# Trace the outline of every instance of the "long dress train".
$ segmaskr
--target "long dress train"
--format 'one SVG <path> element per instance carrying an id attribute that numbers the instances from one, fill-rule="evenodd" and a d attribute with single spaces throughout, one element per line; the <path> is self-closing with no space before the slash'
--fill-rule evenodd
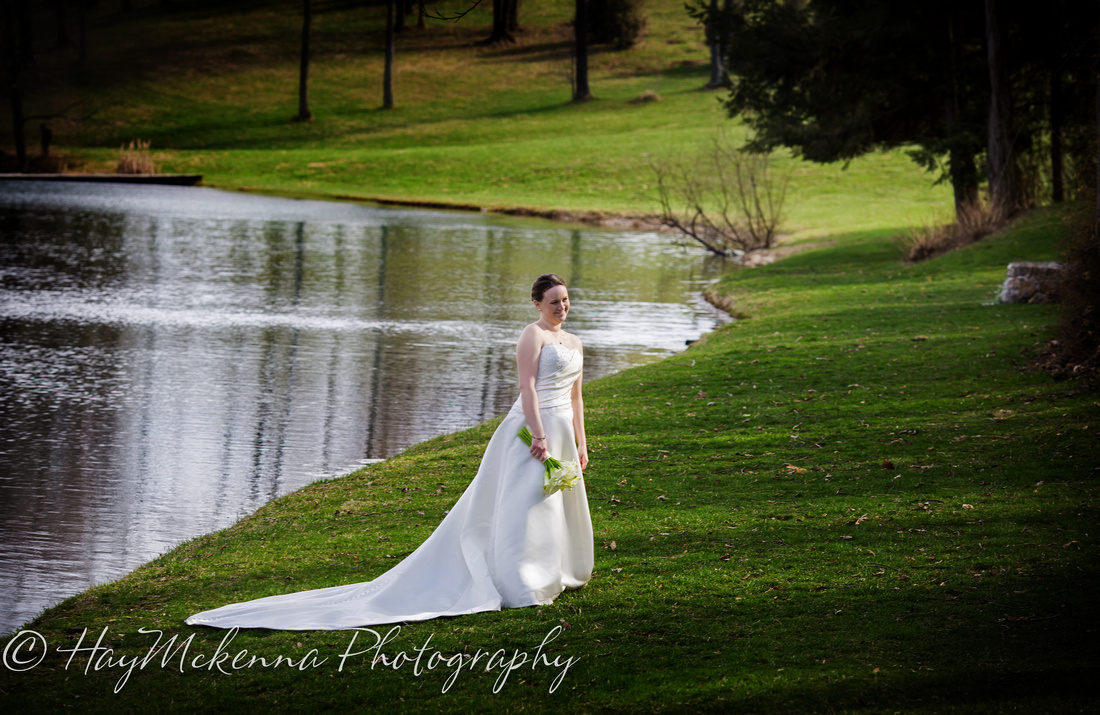
<path id="1" fill-rule="evenodd" d="M 287 630 L 328 630 L 420 620 L 549 603 L 565 589 L 582 587 L 590 578 L 593 565 L 593 533 L 583 480 L 579 480 L 572 489 L 547 496 L 542 489 L 544 468 L 516 435 L 526 422 L 518 398 L 489 442 L 475 478 L 434 532 L 408 557 L 373 581 L 268 597 L 221 607 L 190 616 L 185 623 L 223 628 L 265 628 Z M 551 342 L 540 353 L 536 387 L 549 452 L 560 460 L 577 460 L 570 389 L 581 372 L 582 360 L 580 352 Z"/>

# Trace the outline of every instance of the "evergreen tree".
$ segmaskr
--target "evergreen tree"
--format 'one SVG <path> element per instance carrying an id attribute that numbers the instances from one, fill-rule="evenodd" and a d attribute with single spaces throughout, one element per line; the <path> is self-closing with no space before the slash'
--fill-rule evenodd
<path id="1" fill-rule="evenodd" d="M 984 22 L 981 7 L 941 0 L 902 4 L 879 0 L 822 0 L 812 3 L 777 3 L 770 0 L 743 0 L 730 12 L 714 16 L 705 4 L 694 10 L 729 40 L 725 49 L 726 68 L 733 85 L 725 106 L 731 115 L 741 115 L 756 134 L 750 146 L 763 150 L 785 145 L 809 160 L 821 162 L 848 160 L 874 150 L 912 145 L 911 156 L 927 168 L 941 168 L 952 184 L 957 207 L 973 200 L 978 188 L 977 156 L 984 150 L 989 78 L 983 42 Z"/>

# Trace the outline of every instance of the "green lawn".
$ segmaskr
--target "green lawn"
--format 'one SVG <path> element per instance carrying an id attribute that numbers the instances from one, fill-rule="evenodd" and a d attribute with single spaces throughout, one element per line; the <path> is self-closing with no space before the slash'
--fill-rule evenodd
<path id="1" fill-rule="evenodd" d="M 23 673 L 0 671 L 0 688 L 14 711 L 54 711 L 73 704 L 88 712 L 150 710 L 294 711 L 382 707 L 408 712 L 1077 712 L 1093 703 L 1096 564 L 1097 397 L 1079 384 L 1023 369 L 1055 317 L 1050 306 L 991 304 L 1006 263 L 1017 258 L 1051 259 L 1063 228 L 1061 214 L 1048 209 L 1022 219 L 1008 232 L 919 266 L 904 265 L 888 232 L 865 232 L 758 269 L 733 272 L 719 284 L 750 317 L 721 329 L 681 355 L 594 382 L 585 390 L 593 461 L 587 477 L 598 550 L 593 582 L 548 606 L 405 625 L 378 649 L 370 632 L 242 632 L 220 647 L 226 633 L 182 625 L 186 615 L 224 602 L 372 578 L 422 542 L 472 476 L 493 424 L 426 442 L 382 463 L 279 499 L 227 530 L 191 541 L 120 580 L 73 597 L 29 624 L 52 648 L 44 663 Z M 178 650 L 165 666 L 162 651 L 123 681 L 129 663 L 174 635 L 193 638 L 181 673 Z M 233 656 L 243 649 L 270 662 L 223 673 L 207 666 L 219 648 Z M 423 650 L 421 666 L 369 667 L 376 654 L 417 656 Z M 500 648 L 510 663 L 530 658 L 547 637 L 547 659 L 502 675 Z M 480 652 L 478 665 L 459 670 L 454 654 Z M 302 669 L 271 664 L 281 654 Z M 106 627 L 101 646 L 112 654 L 89 650 Z M 84 651 L 70 653 L 85 629 Z"/>
<path id="2" fill-rule="evenodd" d="M 652 163 L 694 156 L 726 121 L 719 102 L 724 92 L 704 92 L 708 58 L 700 27 L 686 15 L 681 0 L 649 0 L 649 33 L 636 48 L 621 53 L 597 46 L 590 60 L 594 102 L 570 103 L 570 1 L 558 0 L 523 5 L 524 32 L 516 46 L 485 47 L 477 43 L 488 34 L 489 13 L 480 8 L 459 23 L 430 22 L 427 31 L 409 30 L 398 39 L 395 110 L 381 110 L 382 14 L 380 3 L 316 2 L 310 96 L 315 122 L 296 123 L 299 2 L 246 0 L 225 4 L 178 0 L 165 7 L 148 0 L 131 13 L 120 13 L 118 3 L 104 0 L 92 14 L 88 66 L 77 68 L 74 49 L 53 49 L 52 7 L 44 7 L 37 26 L 39 77 L 28 103 L 28 114 L 66 112 L 78 122 L 53 122 L 57 141 L 83 170 L 113 170 L 119 145 L 138 138 L 149 140 L 163 172 L 202 173 L 206 185 L 287 195 L 437 203 L 478 208 L 643 215 L 657 210 Z M 919 222 L 950 207 L 950 195 L 899 151 L 857 159 L 848 166 L 807 164 L 780 157 L 780 167 L 794 174 L 786 212 L 788 232 L 804 237 Z M 658 92 L 662 101 L 645 103 L 631 101 L 647 90 Z"/>

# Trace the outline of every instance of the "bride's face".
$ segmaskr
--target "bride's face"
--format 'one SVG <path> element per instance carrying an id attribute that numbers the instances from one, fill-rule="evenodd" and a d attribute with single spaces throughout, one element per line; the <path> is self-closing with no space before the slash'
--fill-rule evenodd
<path id="1" fill-rule="evenodd" d="M 549 289 L 544 293 L 541 301 L 535 301 L 535 305 L 544 319 L 551 325 L 561 324 L 566 319 L 569 309 L 569 300 L 568 291 L 565 286 L 558 285 Z"/>

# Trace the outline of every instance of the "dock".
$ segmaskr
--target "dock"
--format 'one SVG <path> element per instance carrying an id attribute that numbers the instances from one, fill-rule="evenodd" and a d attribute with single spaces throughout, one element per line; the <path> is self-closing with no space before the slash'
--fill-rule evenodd
<path id="1" fill-rule="evenodd" d="M 110 174 L 106 173 L 92 174 L 82 174 L 78 173 L 64 174 L 0 173 L 0 181 L 43 181 L 60 182 L 65 181 L 80 182 L 143 184 L 154 184 L 180 186 L 191 186 L 199 184 L 202 180 L 202 174 Z"/>

